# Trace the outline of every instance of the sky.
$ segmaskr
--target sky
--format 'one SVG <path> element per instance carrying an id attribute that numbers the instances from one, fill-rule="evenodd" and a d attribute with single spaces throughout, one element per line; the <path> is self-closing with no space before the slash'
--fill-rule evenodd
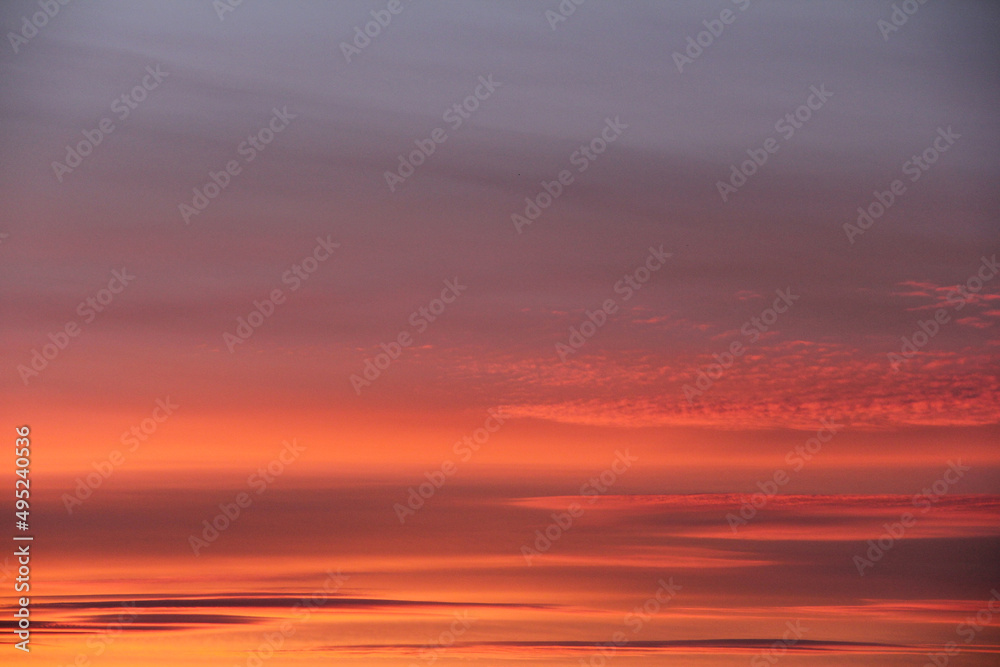
<path id="1" fill-rule="evenodd" d="M 699 2 L 502 1 L 200 2 L 9 2 L 0 9 L 0 272 L 3 369 L 0 392 L 7 427 L 31 428 L 31 651 L 40 664 L 170 665 L 341 664 L 678 665 L 922 665 L 944 650 L 950 666 L 994 665 L 1000 650 L 1000 452 L 998 181 L 998 8 L 989 2 L 722 0 Z M 4 614 L 16 608 L 15 555 L 2 561 Z M 19 653 L 9 614 L 0 650 Z M 14 461 L 1 475 L 13 489 Z"/>

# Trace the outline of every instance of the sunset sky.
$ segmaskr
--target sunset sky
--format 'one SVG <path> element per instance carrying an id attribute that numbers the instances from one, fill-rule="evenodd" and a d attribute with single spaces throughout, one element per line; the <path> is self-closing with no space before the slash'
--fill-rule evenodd
<path id="1" fill-rule="evenodd" d="M 0 557 L 4 612 L 0 663 L 47 665 L 614 665 L 782 666 L 926 665 L 936 653 L 952 667 L 996 665 L 1000 655 L 1000 277 L 998 232 L 1000 7 L 991 2 L 723 0 L 681 2 L 357 0 L 352 2 L 13 0 L 0 8 L 0 273 L 3 368 L 0 395 L 10 445 L 22 424 L 31 427 L 31 655 L 16 650 L 13 546 Z M 13 536 L 14 494 L 2 492 Z M 14 457 L 1 476 L 14 489 Z"/>

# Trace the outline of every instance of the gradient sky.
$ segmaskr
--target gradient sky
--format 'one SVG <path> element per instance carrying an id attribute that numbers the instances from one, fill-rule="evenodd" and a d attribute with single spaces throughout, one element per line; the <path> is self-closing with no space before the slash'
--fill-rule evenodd
<path id="1" fill-rule="evenodd" d="M 410 2 L 348 62 L 341 47 L 388 2 L 245 2 L 220 18 L 212 3 L 98 1 L 64 6 L 29 39 L 10 41 L 39 5 L 18 0 L 3 4 L 0 55 L 0 309 L 5 341 L 0 395 L 8 425 L 31 425 L 38 664 L 67 665 L 81 652 L 104 665 L 237 664 L 337 570 L 349 576 L 280 648 L 270 664 L 430 664 L 422 652 L 464 611 L 477 619 L 438 663 L 576 665 L 624 627 L 629 639 L 613 664 L 747 664 L 798 619 L 810 630 L 780 658 L 787 665 L 922 664 L 991 598 L 1000 550 L 1000 278 L 990 275 L 998 249 L 998 8 L 991 2 L 926 3 L 895 32 L 879 31 L 894 11 L 890 1 L 585 2 L 562 22 L 550 23 L 559 2 Z M 197 557 L 187 539 L 241 491 L 254 498 L 244 515 Z M 862 578 L 851 560 L 909 508 L 917 524 Z M 520 550 L 574 501 L 586 510 L 549 550 L 528 566 Z M 995 665 L 1000 639 L 995 617 L 949 665 Z M 726 520 L 778 470 L 790 480 L 735 534 Z M 634 634 L 622 618 L 671 578 L 684 588 Z M 778 150 L 724 202 L 717 185 L 771 137 Z M 284 299 L 246 341 L 230 349 L 224 336 L 277 288 Z M 240 170 L 204 210 L 185 221 L 181 207 L 232 159 Z M 448 138 L 391 191 L 385 175 L 439 127 Z M 574 178 L 532 224 L 518 228 L 512 219 L 565 169 Z M 413 341 L 360 393 L 350 380 L 402 334 Z M 674 57 L 726 9 L 734 20 L 680 72 Z M 117 450 L 125 461 L 70 513 L 65 498 Z M 104 119 L 115 125 L 71 173 L 52 167 Z M 126 601 L 140 605 L 127 630 L 98 657 L 90 647 Z M 401 525 L 395 506 L 449 464 L 445 484 Z M 610 298 L 616 307 L 586 343 L 563 360 L 558 348 Z M 862 235 L 844 230 L 896 180 L 905 188 Z M 250 478 L 293 441 L 305 449 L 258 493 Z M 746 350 L 701 395 L 684 393 L 736 341 Z M 627 451 L 634 460 L 593 503 L 582 487 Z M 959 461 L 963 474 L 923 514 L 913 501 Z M 22 370 L 69 324 L 80 329 L 36 376 Z M 620 281 L 646 263 L 651 248 L 670 255 L 628 299 Z M 777 124 L 816 91 L 830 94 L 788 138 Z M 943 324 L 895 371 L 889 356 L 937 316 Z M 277 108 L 288 124 L 249 162 L 244 142 L 271 122 Z M 482 79 L 496 86 L 457 128 L 445 111 L 482 88 Z M 425 327 L 421 313 L 451 281 L 467 288 Z M 610 124 L 624 129 L 580 172 L 580 152 Z M 340 244 L 305 280 L 287 278 L 318 246 Z M 120 101 L 152 71 L 166 72 L 124 118 Z M 123 270 L 134 278 L 98 312 L 87 306 Z M 916 181 L 912 158 L 956 135 Z M 778 291 L 794 294 L 793 305 L 758 330 Z M 837 431 L 806 461 L 801 449 L 831 421 Z M 460 442 L 498 424 L 476 452 Z"/>

